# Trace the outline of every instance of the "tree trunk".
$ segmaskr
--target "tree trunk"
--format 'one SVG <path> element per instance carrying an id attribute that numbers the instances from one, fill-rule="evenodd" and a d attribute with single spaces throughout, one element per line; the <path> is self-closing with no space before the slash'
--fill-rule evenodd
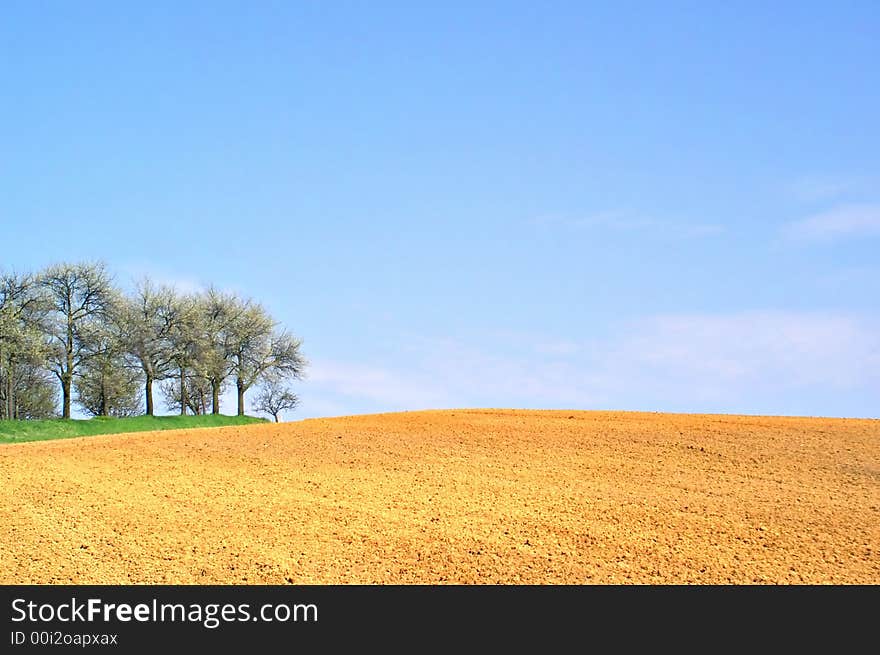
<path id="1" fill-rule="evenodd" d="M 63 397 L 63 405 L 62 418 L 67 419 L 71 419 L 71 389 L 74 370 L 73 358 L 74 348 L 74 341 L 73 320 L 71 314 L 68 312 L 67 321 L 66 361 L 66 370 L 63 369 L 62 383 Z M 68 309 L 71 305 L 71 297 L 68 293 Z"/>
<path id="2" fill-rule="evenodd" d="M 61 379 L 63 400 L 62 419 L 71 419 L 71 383 L 72 381 L 70 376 L 66 375 Z"/>
<path id="3" fill-rule="evenodd" d="M 273 415 L 276 423 L 279 423 L 279 415 L 278 413 L 274 413 Z"/>
<path id="4" fill-rule="evenodd" d="M 153 377 L 147 373 L 145 385 L 146 407 L 146 416 L 154 416 L 153 388 Z"/>
<path id="5" fill-rule="evenodd" d="M 0 389 L 3 389 L 3 386 L 5 379 L 4 375 L 2 339 L 0 339 Z M 0 400 L 3 400 L 4 402 L 0 404 L 0 420 L 3 420 L 5 417 L 6 407 L 6 403 L 5 396 L 0 395 Z"/>
<path id="6" fill-rule="evenodd" d="M 5 397 L 5 413 L 0 410 L 0 418 L 12 419 L 13 415 L 12 382 L 12 373 L 11 366 L 7 368 L 5 379 L 2 373 L 3 371 L 2 364 L 0 364 L 0 381 L 5 380 L 6 384 Z"/>
<path id="7" fill-rule="evenodd" d="M 246 390 L 242 381 L 237 379 L 237 413 L 240 417 L 245 415 L 245 392 Z"/>
<path id="8" fill-rule="evenodd" d="M 6 410 L 5 417 L 12 420 L 15 416 L 15 403 L 13 397 L 13 387 L 12 370 L 10 366 L 6 376 Z"/>
<path id="9" fill-rule="evenodd" d="M 101 399 L 100 416 L 108 416 L 108 406 L 107 391 L 106 376 L 102 373 L 101 383 L 102 382 Z"/>
<path id="10" fill-rule="evenodd" d="M 2 345 L 2 340 L 0 340 L 0 385 L 4 385 L 6 387 L 3 391 L 3 398 L 4 402 L 0 406 L 0 420 L 11 417 L 10 406 L 10 400 L 9 391 L 10 385 L 9 380 L 11 376 L 10 374 L 4 375 L 4 355 Z"/>
<path id="11" fill-rule="evenodd" d="M 187 401 L 187 395 L 186 390 L 185 369 L 181 368 L 180 371 L 180 415 L 182 416 L 186 415 Z"/>
<path id="12" fill-rule="evenodd" d="M 212 414 L 216 415 L 220 415 L 220 384 L 216 381 L 212 381 Z"/>

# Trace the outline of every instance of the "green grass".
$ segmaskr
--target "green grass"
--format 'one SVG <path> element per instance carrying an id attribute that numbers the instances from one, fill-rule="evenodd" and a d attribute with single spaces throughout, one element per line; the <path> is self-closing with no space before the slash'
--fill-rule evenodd
<path id="1" fill-rule="evenodd" d="M 208 415 L 198 416 L 178 416 L 144 416 L 125 418 L 96 417 L 88 420 L 69 420 L 59 419 L 32 421 L 0 421 L 0 444 L 59 439 L 106 434 L 161 430 L 202 428 L 253 424 L 266 422 L 266 419 L 245 416 Z"/>

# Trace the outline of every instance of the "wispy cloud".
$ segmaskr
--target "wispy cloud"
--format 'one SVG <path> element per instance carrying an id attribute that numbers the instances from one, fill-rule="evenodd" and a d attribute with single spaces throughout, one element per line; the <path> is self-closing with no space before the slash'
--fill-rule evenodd
<path id="1" fill-rule="evenodd" d="M 203 291 L 207 285 L 192 275 L 135 262 L 122 265 L 120 269 L 124 278 L 119 281 L 125 284 L 133 284 L 146 277 L 156 284 L 170 287 L 181 293 L 197 293 Z"/>
<path id="2" fill-rule="evenodd" d="M 565 356 L 575 354 L 581 351 L 583 346 L 573 341 L 556 339 L 558 340 L 539 340 L 535 342 L 534 347 L 535 351 L 540 354 L 545 355 L 557 356 L 561 355 Z"/>
<path id="3" fill-rule="evenodd" d="M 138 261 L 123 263 L 119 268 L 121 275 L 119 281 L 123 286 L 130 286 L 144 278 L 148 278 L 155 284 L 169 287 L 182 294 L 194 294 L 202 292 L 211 286 L 218 288 L 225 292 L 246 297 L 251 294 L 247 290 L 236 284 L 231 284 L 227 281 L 214 279 L 206 279 L 200 275 L 191 272 L 165 266 Z"/>
<path id="4" fill-rule="evenodd" d="M 606 228 L 626 231 L 641 230 L 657 227 L 659 221 L 655 218 L 618 210 L 612 210 L 595 213 L 590 215 L 568 218 L 568 223 L 571 227 L 580 228 Z"/>
<path id="5" fill-rule="evenodd" d="M 400 346 L 407 364 L 396 361 L 380 366 L 337 362 L 318 364 L 308 385 L 310 394 L 355 408 L 347 412 L 451 407 L 600 408 L 738 412 L 839 414 L 851 412 L 847 403 L 851 393 L 880 394 L 880 321 L 864 317 L 796 312 L 743 312 L 713 315 L 702 314 L 647 317 L 619 327 L 618 336 L 583 341 L 535 340 L 532 348 L 515 350 L 496 335 L 487 340 L 413 338 Z M 316 410 L 304 405 L 303 410 L 312 416 Z"/>
<path id="6" fill-rule="evenodd" d="M 585 215 L 544 214 L 530 221 L 534 224 L 545 227 L 578 231 L 638 232 L 643 234 L 664 235 L 682 238 L 712 236 L 724 231 L 723 224 L 692 222 L 664 219 L 624 210 L 608 210 Z"/>
<path id="7" fill-rule="evenodd" d="M 634 327 L 633 334 L 620 342 L 614 356 L 622 368 L 641 378 L 653 376 L 663 385 L 670 384 L 701 393 L 711 389 L 718 394 L 770 388 L 794 388 L 817 385 L 832 389 L 880 381 L 880 334 L 877 321 L 857 317 L 797 312 L 744 312 L 734 314 L 661 316 L 644 320 Z"/>
<path id="8" fill-rule="evenodd" d="M 453 339 L 435 338 L 417 338 L 402 347 L 409 361 L 404 367 L 397 361 L 381 365 L 357 362 L 317 361 L 303 389 L 302 416 L 328 415 L 321 408 L 346 406 L 344 413 L 375 412 L 437 408 L 505 406 L 509 407 L 600 406 L 605 401 L 601 384 L 590 371 L 556 358 L 509 357 Z"/>
<path id="9" fill-rule="evenodd" d="M 814 241 L 827 241 L 851 237 L 868 236 L 880 236 L 880 204 L 874 203 L 866 204 L 845 204 L 807 217 L 787 224 L 784 229 L 785 235 L 791 239 Z"/>
<path id="10" fill-rule="evenodd" d="M 328 392 L 333 395 L 371 402 L 388 410 L 420 408 L 428 408 L 448 405 L 450 397 L 444 386 L 438 385 L 420 376 L 417 370 L 397 370 L 393 367 L 359 362 L 348 362 L 317 360 L 309 372 L 309 387 Z"/>
<path id="11" fill-rule="evenodd" d="M 788 193 L 796 199 L 805 202 L 819 202 L 838 201 L 847 196 L 864 192 L 871 187 L 876 180 L 866 176 L 812 176 L 798 179 L 791 183 L 787 189 Z"/>

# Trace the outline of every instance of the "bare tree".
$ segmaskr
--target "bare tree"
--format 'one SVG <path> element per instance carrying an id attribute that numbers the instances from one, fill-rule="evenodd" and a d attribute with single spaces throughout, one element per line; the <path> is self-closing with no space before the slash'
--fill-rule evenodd
<path id="1" fill-rule="evenodd" d="M 85 356 L 74 382 L 77 395 L 76 402 L 91 415 L 121 417 L 138 415 L 142 410 L 139 396 L 140 378 L 140 368 L 126 359 L 126 348 L 128 337 L 127 313 L 121 303 L 114 303 L 102 320 L 92 320 L 85 323 L 80 333 Z"/>
<path id="2" fill-rule="evenodd" d="M 260 393 L 256 399 L 255 409 L 273 416 L 276 423 L 280 421 L 279 416 L 282 411 L 295 409 L 299 404 L 299 397 L 289 389 L 281 384 L 280 380 L 273 378 L 269 378 L 263 385 Z"/>
<path id="3" fill-rule="evenodd" d="M 176 382 L 180 391 L 179 396 L 179 414 L 183 415 L 187 414 L 189 381 L 194 375 L 194 369 L 197 365 L 203 348 L 202 336 L 203 332 L 200 325 L 197 296 L 192 295 L 178 297 L 174 303 L 175 317 L 169 333 L 170 356 L 174 367 Z"/>
<path id="4" fill-rule="evenodd" d="M 14 401 L 10 418 L 21 420 L 54 418 L 58 415 L 57 398 L 57 388 L 52 375 L 41 365 L 26 363 L 16 367 L 14 394 Z"/>
<path id="5" fill-rule="evenodd" d="M 16 386 L 16 370 L 21 354 L 25 326 L 22 317 L 24 306 L 28 299 L 31 283 L 29 277 L 11 274 L 0 277 L 0 418 L 15 418 Z"/>
<path id="6" fill-rule="evenodd" d="M 166 380 L 162 387 L 163 396 L 168 406 L 173 407 L 179 407 L 183 401 L 186 410 L 194 415 L 203 415 L 209 412 L 209 400 L 211 393 L 211 387 L 209 382 L 206 378 L 199 376 L 187 376 L 185 394 L 181 396 L 180 380 L 176 377 Z"/>
<path id="7" fill-rule="evenodd" d="M 144 392 L 147 415 L 154 416 L 153 384 L 170 376 L 174 369 L 174 351 L 172 347 L 171 338 L 176 322 L 179 318 L 179 302 L 172 288 L 164 286 L 156 287 L 148 278 L 144 278 L 137 285 L 133 296 L 125 301 L 124 313 L 127 326 L 126 348 L 130 357 L 134 359 L 143 372 Z"/>
<path id="8" fill-rule="evenodd" d="M 300 351 L 302 341 L 283 331 L 278 331 L 276 324 L 268 313 L 261 305 L 249 302 L 233 323 L 230 334 L 231 371 L 235 378 L 237 393 L 237 415 L 245 415 L 245 394 L 254 384 L 267 375 L 273 375 L 279 378 L 301 379 L 307 365 L 307 361 Z"/>
<path id="9" fill-rule="evenodd" d="M 142 404 L 140 396 L 140 380 L 137 372 L 123 365 L 121 357 L 112 355 L 108 352 L 90 359 L 84 363 L 75 381 L 76 401 L 91 416 L 103 416 L 124 417 L 140 415 L 142 411 Z"/>
<path id="10" fill-rule="evenodd" d="M 49 357 L 49 369 L 58 379 L 62 388 L 62 417 L 68 419 L 71 415 L 71 393 L 74 376 L 89 354 L 83 347 L 81 335 L 84 325 L 91 320 L 100 320 L 108 310 L 113 301 L 114 295 L 111 279 L 102 263 L 59 264 L 49 267 L 39 277 L 39 282 L 47 293 L 52 309 L 49 333 L 51 349 Z"/>
<path id="11" fill-rule="evenodd" d="M 44 336 L 48 306 L 45 296 L 31 275 L 18 275 L 13 273 L 0 276 L 0 419 L 24 418 L 37 416 L 42 418 L 55 414 L 54 394 L 46 390 L 46 378 L 40 371 L 44 366 L 47 353 L 47 341 Z"/>
<path id="12" fill-rule="evenodd" d="M 221 292 L 211 286 L 199 300 L 200 324 L 202 334 L 201 341 L 202 345 L 198 366 L 201 375 L 211 386 L 211 405 L 213 414 L 220 414 L 220 399 L 232 370 L 232 328 L 248 306 L 234 295 Z"/>

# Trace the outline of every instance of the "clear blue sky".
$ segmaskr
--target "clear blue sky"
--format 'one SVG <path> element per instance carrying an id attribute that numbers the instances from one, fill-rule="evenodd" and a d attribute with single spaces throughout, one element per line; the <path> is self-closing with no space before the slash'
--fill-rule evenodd
<path id="1" fill-rule="evenodd" d="M 304 405 L 289 418 L 435 407 L 548 407 L 880 417 L 880 3 L 867 2 L 564 3 L 3 2 L 0 13 L 0 267 L 30 270 L 58 260 L 104 259 L 123 284 L 144 273 L 186 289 L 210 282 L 255 296 L 305 342 L 311 377 L 296 387 Z"/>

